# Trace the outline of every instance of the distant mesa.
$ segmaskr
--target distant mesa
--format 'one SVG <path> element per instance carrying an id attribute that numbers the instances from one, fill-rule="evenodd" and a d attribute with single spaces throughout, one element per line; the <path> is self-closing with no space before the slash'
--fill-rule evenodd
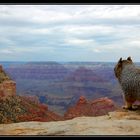
<path id="1" fill-rule="evenodd" d="M 87 100 L 84 96 L 81 96 L 78 101 L 74 106 L 69 108 L 67 112 L 64 114 L 64 118 L 67 119 L 71 119 L 76 117 L 87 116 L 99 116 L 108 114 L 108 112 L 114 111 L 118 108 L 112 100 L 106 97 L 101 98 L 94 100 L 90 100 L 92 101 Z"/>
<path id="2" fill-rule="evenodd" d="M 0 97 L 4 97 L 16 95 L 16 82 L 12 80 L 11 79 L 5 72 L 3 69 L 2 65 L 0 65 Z"/>

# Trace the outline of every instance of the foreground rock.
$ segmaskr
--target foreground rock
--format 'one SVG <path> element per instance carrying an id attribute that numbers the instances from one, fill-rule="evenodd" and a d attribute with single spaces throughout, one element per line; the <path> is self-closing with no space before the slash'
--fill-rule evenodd
<path id="1" fill-rule="evenodd" d="M 108 115 L 96 117 L 80 117 L 65 121 L 49 122 L 27 122 L 8 124 L 1 124 L 0 127 L 0 135 L 140 135 L 140 111 L 134 111 L 136 112 L 128 111 L 122 111 L 121 110 L 114 112 L 110 112 Z"/>

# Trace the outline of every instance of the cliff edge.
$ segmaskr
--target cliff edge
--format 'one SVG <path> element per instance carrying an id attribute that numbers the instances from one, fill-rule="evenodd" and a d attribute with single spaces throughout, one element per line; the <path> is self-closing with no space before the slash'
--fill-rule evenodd
<path id="1" fill-rule="evenodd" d="M 107 115 L 95 117 L 78 117 L 70 120 L 53 122 L 24 122 L 20 123 L 4 124 L 0 124 L 0 135 L 49 135 L 53 135 L 51 136 L 58 135 L 107 135 L 140 135 L 140 110 L 136 111 L 116 110 L 118 111 L 111 112 Z"/>

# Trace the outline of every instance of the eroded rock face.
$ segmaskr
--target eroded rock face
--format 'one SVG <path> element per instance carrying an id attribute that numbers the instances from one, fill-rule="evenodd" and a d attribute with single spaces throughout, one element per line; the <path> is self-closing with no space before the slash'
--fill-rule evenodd
<path id="1" fill-rule="evenodd" d="M 94 116 L 98 116 L 107 114 L 109 112 L 113 111 L 117 109 L 117 107 L 114 102 L 110 99 L 106 97 L 104 98 L 102 98 L 91 101 L 91 107 L 92 105 L 91 109 L 92 107 L 92 113 Z"/>
<path id="2" fill-rule="evenodd" d="M 16 82 L 15 82 L 11 80 L 7 80 L 9 81 L 4 81 L 3 83 L 3 87 L 4 95 L 8 96 L 15 95 L 16 95 Z"/>
<path id="3" fill-rule="evenodd" d="M 2 67 L 2 65 L 0 65 L 0 97 L 15 96 L 16 94 L 16 82 L 15 82 L 12 80 L 10 78 L 5 72 Z"/>
<path id="4" fill-rule="evenodd" d="M 94 100 L 89 101 L 83 96 L 81 96 L 78 101 L 76 105 L 72 107 L 71 106 L 65 114 L 64 113 L 64 118 L 67 119 L 71 119 L 76 117 L 85 116 L 98 116 L 108 114 L 108 112 L 113 111 L 117 109 L 117 107 L 114 102 L 110 99 L 106 97 L 105 98 L 101 98 Z"/>

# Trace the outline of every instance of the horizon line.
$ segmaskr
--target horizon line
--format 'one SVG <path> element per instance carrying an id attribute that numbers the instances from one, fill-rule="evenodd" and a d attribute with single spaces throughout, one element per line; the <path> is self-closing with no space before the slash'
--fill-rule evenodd
<path id="1" fill-rule="evenodd" d="M 33 62 L 56 62 L 65 63 L 69 63 L 73 62 L 71 63 L 76 62 L 83 62 L 83 63 L 87 62 L 91 62 L 92 64 L 92 62 L 101 63 L 117 63 L 117 61 L 63 61 L 49 60 L 44 61 L 46 60 L 39 60 L 41 61 L 36 60 L 28 61 L 24 60 L 26 61 L 22 60 L 23 61 L 19 60 L 20 61 L 6 60 L 7 61 L 3 60 L 1 62 L 0 60 L 0 64 L 2 62 L 11 62 L 9 63 L 16 62 L 26 62 L 24 63 Z M 136 61 L 133 63 L 140 63 L 140 61 Z"/>

